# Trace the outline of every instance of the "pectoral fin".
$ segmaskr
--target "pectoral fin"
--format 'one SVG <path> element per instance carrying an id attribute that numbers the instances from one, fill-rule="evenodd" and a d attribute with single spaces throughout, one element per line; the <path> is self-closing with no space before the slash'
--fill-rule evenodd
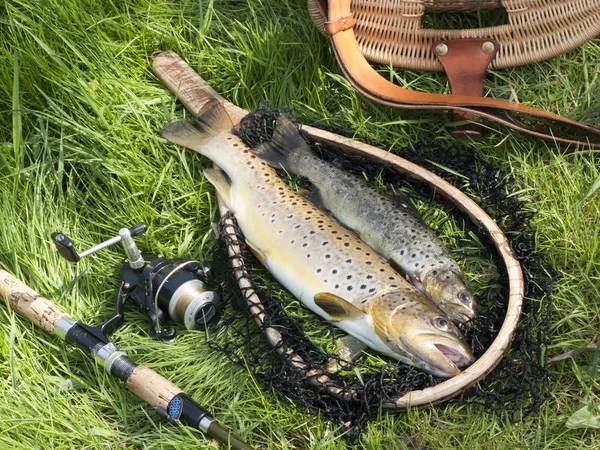
<path id="1" fill-rule="evenodd" d="M 315 304 L 321 308 L 335 320 L 354 320 L 363 316 L 364 312 L 346 300 L 334 294 L 325 292 L 315 294 L 314 298 Z"/>
<path id="2" fill-rule="evenodd" d="M 367 346 L 364 342 L 353 336 L 348 335 L 336 340 L 333 354 L 337 356 L 337 358 L 334 357 L 330 358 L 326 366 L 326 370 L 331 373 L 335 373 L 344 368 L 358 357 Z"/>
<path id="3" fill-rule="evenodd" d="M 265 253 L 254 245 L 250 241 L 246 240 L 246 243 L 251 250 L 252 252 L 262 264 L 266 266 L 267 261 L 267 257 Z"/>
<path id="4" fill-rule="evenodd" d="M 420 292 L 424 293 L 425 291 L 423 284 L 420 281 L 416 276 L 412 276 L 408 274 L 407 275 L 407 280 L 415 286 Z"/>

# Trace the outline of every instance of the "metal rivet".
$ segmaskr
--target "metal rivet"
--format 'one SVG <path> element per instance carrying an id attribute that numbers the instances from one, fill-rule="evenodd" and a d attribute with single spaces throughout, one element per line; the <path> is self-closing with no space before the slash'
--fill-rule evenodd
<path id="1" fill-rule="evenodd" d="M 447 54 L 448 53 L 448 49 L 447 45 L 443 43 L 440 43 L 436 45 L 435 50 L 436 54 L 440 56 L 443 56 Z"/>
<path id="2" fill-rule="evenodd" d="M 489 54 L 493 53 L 495 49 L 495 46 L 492 42 L 488 41 L 487 41 L 482 44 L 482 49 L 484 53 Z"/>

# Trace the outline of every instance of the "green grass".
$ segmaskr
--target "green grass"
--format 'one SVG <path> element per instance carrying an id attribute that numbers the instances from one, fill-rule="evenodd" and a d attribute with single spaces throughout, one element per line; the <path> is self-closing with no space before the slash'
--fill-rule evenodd
<path id="1" fill-rule="evenodd" d="M 3 0 L 0 11 L 0 265 L 64 307 L 74 317 L 96 324 L 110 315 L 117 284 L 119 249 L 104 251 L 73 266 L 60 259 L 48 236 L 58 229 L 72 237 L 79 248 L 86 248 L 116 233 L 119 227 L 145 221 L 150 231 L 137 240 L 144 249 L 169 256 L 208 257 L 213 238 L 210 223 L 215 217 L 215 196 L 200 171 L 210 163 L 192 153 L 166 144 L 157 132 L 165 122 L 183 111 L 149 71 L 152 51 L 177 50 L 226 98 L 248 110 L 269 99 L 274 106 L 290 106 L 292 114 L 306 123 L 341 126 L 376 140 L 387 140 L 395 151 L 420 140 L 454 144 L 444 126 L 449 120 L 447 113 L 393 110 L 368 101 L 352 90 L 341 75 L 325 39 L 312 28 L 303 0 L 268 1 L 148 1 Z M 215 448 L 203 435 L 166 423 L 79 353 L 33 327 L 6 308 L 0 306 L 0 449 L 64 449 Z M 553 354 L 585 345 L 600 328 L 600 258 L 599 155 L 584 149 L 568 155 L 554 145 L 502 129 L 478 142 L 465 143 L 515 176 L 515 190 L 536 209 L 537 246 L 563 276 L 556 288 Z M 148 336 L 145 320 L 128 308 L 128 323 L 113 336 L 118 345 L 180 386 L 256 447 L 279 449 L 347 449 L 338 425 L 304 413 L 260 388 L 247 369 L 230 365 L 224 356 L 208 350 L 203 333 L 180 332 L 174 344 L 160 343 Z M 447 404 L 372 420 L 357 445 L 362 448 L 598 449 L 597 431 L 566 428 L 567 418 L 586 403 L 598 403 L 598 380 L 586 366 L 592 358 L 579 357 L 576 364 L 567 362 L 551 367 L 557 378 L 552 399 L 535 415 L 513 426 L 482 407 Z M 600 41 L 596 40 L 569 54 L 532 67 L 493 72 L 485 87 L 496 96 L 511 94 L 509 81 L 521 102 L 592 123 L 599 106 Z M 448 85 L 441 75 L 396 71 L 387 75 L 422 91 L 445 91 Z"/>

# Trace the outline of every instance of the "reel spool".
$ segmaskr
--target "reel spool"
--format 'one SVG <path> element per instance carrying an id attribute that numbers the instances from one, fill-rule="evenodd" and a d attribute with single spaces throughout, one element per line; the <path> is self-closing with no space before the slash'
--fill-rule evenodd
<path id="1" fill-rule="evenodd" d="M 144 267 L 145 276 L 152 280 L 152 287 L 161 310 L 166 311 L 169 317 L 175 322 L 183 325 L 189 330 L 203 329 L 207 324 L 219 314 L 219 297 L 213 292 L 208 290 L 205 284 L 208 280 L 209 270 L 207 266 L 199 265 L 198 261 L 180 259 L 170 260 L 156 258 Z M 123 267 L 124 272 L 128 271 L 129 267 Z"/>
<path id="2" fill-rule="evenodd" d="M 124 304 L 132 298 L 136 307 L 148 318 L 152 331 L 157 338 L 164 341 L 171 340 L 175 337 L 176 332 L 174 327 L 166 325 L 169 318 L 176 323 L 182 324 L 189 330 L 202 329 L 219 315 L 221 309 L 219 296 L 207 287 L 211 282 L 211 269 L 208 264 L 189 259 L 167 259 L 151 254 L 141 253 L 132 237 L 142 235 L 147 229 L 146 224 L 140 223 L 129 229 L 122 228 L 118 235 L 83 252 L 78 253 L 71 239 L 61 232 L 52 233 L 52 239 L 60 254 L 69 262 L 76 263 L 83 258 L 100 250 L 121 242 L 127 257 L 123 262 L 121 273 L 121 283 L 116 301 L 116 314 L 103 324 L 95 328 L 96 332 L 103 336 L 107 336 L 114 332 L 124 321 Z"/>

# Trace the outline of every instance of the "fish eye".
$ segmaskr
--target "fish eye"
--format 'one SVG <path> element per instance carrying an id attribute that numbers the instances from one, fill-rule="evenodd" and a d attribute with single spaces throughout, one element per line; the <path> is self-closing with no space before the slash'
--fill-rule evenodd
<path id="1" fill-rule="evenodd" d="M 464 291 L 459 294 L 458 295 L 459 300 L 463 303 L 467 304 L 471 301 L 471 297 L 469 293 Z"/>
<path id="2" fill-rule="evenodd" d="M 448 328 L 449 324 L 448 320 L 445 319 L 441 317 L 437 317 L 439 318 L 434 319 L 434 325 L 439 329 L 446 331 Z"/>

